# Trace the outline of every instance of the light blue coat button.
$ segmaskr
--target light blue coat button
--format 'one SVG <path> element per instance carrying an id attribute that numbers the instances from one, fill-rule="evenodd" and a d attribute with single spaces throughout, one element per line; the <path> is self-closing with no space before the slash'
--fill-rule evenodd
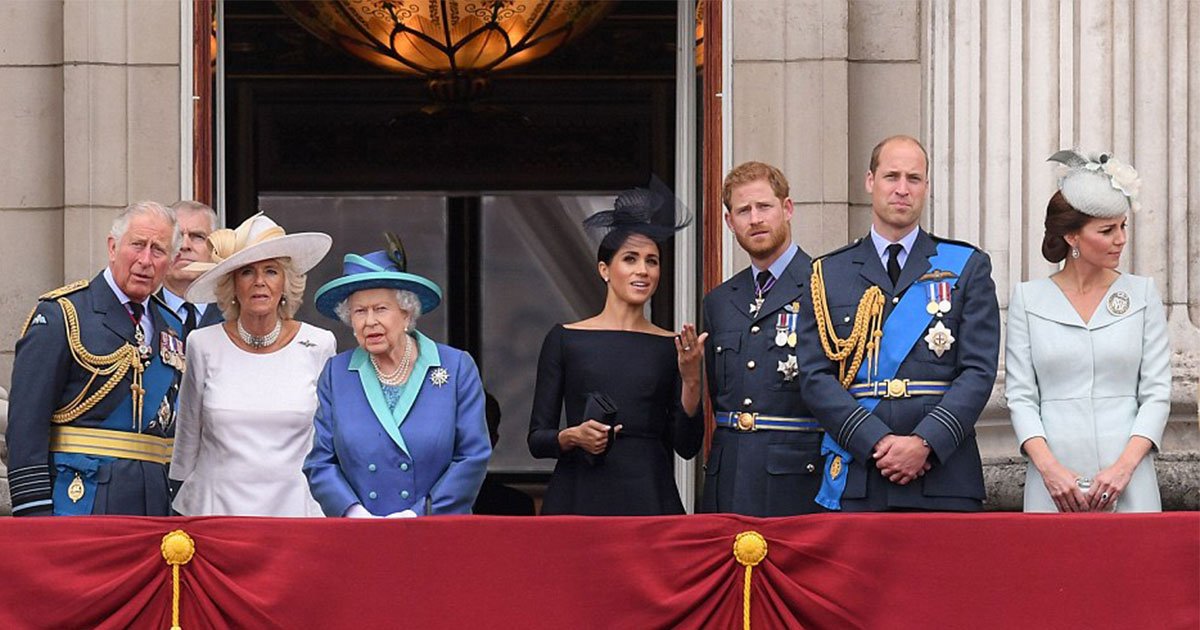
<path id="1" fill-rule="evenodd" d="M 372 472 L 376 471 L 376 465 L 374 464 L 369 464 L 368 466 L 368 470 Z"/>
<path id="2" fill-rule="evenodd" d="M 409 469 L 409 465 L 406 463 L 402 463 L 400 467 L 402 471 L 406 471 Z"/>
<path id="3" fill-rule="evenodd" d="M 401 497 L 405 499 L 408 498 L 410 493 L 406 490 L 400 492 Z"/>
<path id="4" fill-rule="evenodd" d="M 371 499 L 376 499 L 378 494 L 374 491 L 372 491 L 368 493 L 368 497 Z"/>

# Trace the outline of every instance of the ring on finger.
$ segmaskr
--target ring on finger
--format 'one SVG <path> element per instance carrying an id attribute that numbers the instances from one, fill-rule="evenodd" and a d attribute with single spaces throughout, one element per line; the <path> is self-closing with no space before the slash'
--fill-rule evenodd
<path id="1" fill-rule="evenodd" d="M 1102 503 L 1104 503 L 1108 501 L 1110 497 L 1110 495 L 1108 492 L 1104 492 L 1100 495 L 1100 499 Z"/>
<path id="2" fill-rule="evenodd" d="M 686 352 L 691 350 L 692 349 L 690 345 L 685 345 L 684 347 L 683 345 L 683 350 Z"/>

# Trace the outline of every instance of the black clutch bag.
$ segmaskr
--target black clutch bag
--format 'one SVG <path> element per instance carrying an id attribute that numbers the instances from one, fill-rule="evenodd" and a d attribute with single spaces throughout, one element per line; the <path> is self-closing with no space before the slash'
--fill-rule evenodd
<path id="1" fill-rule="evenodd" d="M 618 410 L 615 404 L 607 395 L 597 392 L 592 392 L 587 395 L 584 412 L 583 421 L 592 419 L 609 426 L 607 444 L 604 452 L 597 454 L 593 454 L 586 451 L 582 452 L 587 463 L 594 466 L 603 463 L 608 450 L 612 448 L 616 435 L 614 428 Z"/>

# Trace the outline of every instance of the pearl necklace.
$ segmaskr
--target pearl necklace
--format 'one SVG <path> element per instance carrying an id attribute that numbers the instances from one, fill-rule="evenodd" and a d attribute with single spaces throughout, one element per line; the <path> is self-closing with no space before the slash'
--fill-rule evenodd
<path id="1" fill-rule="evenodd" d="M 398 386 L 403 384 L 407 379 L 406 373 L 409 368 L 411 363 L 413 344 L 407 333 L 404 337 L 405 341 L 405 349 L 398 366 L 394 371 L 384 374 L 379 365 L 374 354 L 370 355 L 370 360 L 374 368 L 381 383 L 388 386 Z"/>
<path id="2" fill-rule="evenodd" d="M 276 342 L 279 337 L 282 330 L 282 322 L 278 318 L 274 327 L 268 334 L 261 336 L 255 335 L 246 330 L 239 318 L 236 323 L 237 331 L 242 341 L 247 345 L 256 348 L 264 348 L 270 346 Z"/>

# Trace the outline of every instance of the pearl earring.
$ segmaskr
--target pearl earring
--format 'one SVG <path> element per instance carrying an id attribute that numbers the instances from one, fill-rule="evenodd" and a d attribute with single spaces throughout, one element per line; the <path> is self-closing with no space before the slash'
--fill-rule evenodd
<path id="1" fill-rule="evenodd" d="M 1080 253 L 1078 248 L 1076 247 L 1072 247 L 1071 250 L 1071 255 L 1072 259 L 1077 259 L 1080 257 Z"/>

